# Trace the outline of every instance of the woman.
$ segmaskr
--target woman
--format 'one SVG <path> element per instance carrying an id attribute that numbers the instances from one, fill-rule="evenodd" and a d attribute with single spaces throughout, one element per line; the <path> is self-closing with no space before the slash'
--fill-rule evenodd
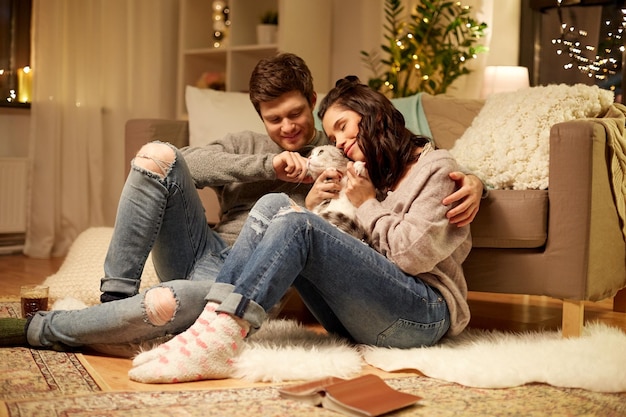
<path id="1" fill-rule="evenodd" d="M 442 200 L 456 188 L 448 174 L 459 169 L 447 150 L 435 150 L 428 139 L 414 135 L 405 128 L 403 117 L 384 96 L 362 84 L 354 77 L 347 77 L 325 96 L 319 111 L 326 134 L 351 160 L 365 162 L 368 175 L 359 178 L 350 167 L 346 193 L 357 208 L 358 219 L 372 237 L 372 247 L 365 245 L 309 211 L 298 206 L 282 194 L 269 194 L 257 201 L 215 282 L 209 289 L 205 310 L 188 330 L 156 348 L 136 356 L 129 377 L 140 382 L 171 382 L 228 377 L 231 373 L 231 362 L 238 355 L 243 339 L 261 326 L 268 311 L 293 284 L 306 305 L 327 331 L 347 337 L 357 343 L 405 348 L 436 344 L 445 334 L 457 335 L 469 322 L 469 310 L 466 300 L 467 289 L 461 265 L 471 248 L 469 226 L 458 227 L 448 222 Z M 329 172 L 319 177 L 311 191 L 319 195 L 333 191 L 335 176 Z"/>

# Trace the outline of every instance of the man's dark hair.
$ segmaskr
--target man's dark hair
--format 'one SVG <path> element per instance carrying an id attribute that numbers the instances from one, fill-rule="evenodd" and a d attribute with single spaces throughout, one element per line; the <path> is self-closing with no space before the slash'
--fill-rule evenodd
<path id="1" fill-rule="evenodd" d="M 272 101 L 289 92 L 296 91 L 301 93 L 312 108 L 314 96 L 313 78 L 309 69 L 304 60 L 295 54 L 287 53 L 282 53 L 272 57 L 261 59 L 257 64 L 252 72 L 249 84 L 249 94 L 251 102 L 260 116 L 260 103 Z"/>

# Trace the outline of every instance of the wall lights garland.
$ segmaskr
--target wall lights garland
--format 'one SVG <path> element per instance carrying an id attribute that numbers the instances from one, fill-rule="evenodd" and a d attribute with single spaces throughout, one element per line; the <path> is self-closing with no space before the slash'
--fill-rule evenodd
<path id="1" fill-rule="evenodd" d="M 602 22 L 601 35 L 605 34 L 597 46 L 589 45 L 584 42 L 588 32 L 583 29 L 578 29 L 564 22 L 561 6 L 562 0 L 558 0 L 558 13 L 560 24 L 560 36 L 552 40 L 552 44 L 556 46 L 557 55 L 567 54 L 570 58 L 569 62 L 564 65 L 565 69 L 576 68 L 589 76 L 601 81 L 617 75 L 621 69 L 621 61 L 625 50 L 624 41 L 624 33 L 626 29 L 626 8 L 621 8 L 619 13 L 612 18 Z"/>
<path id="2" fill-rule="evenodd" d="M 229 18 L 230 10 L 228 4 L 223 0 L 214 0 L 212 3 L 212 18 L 213 40 L 213 46 L 216 48 L 223 46 L 226 39 L 231 22 Z"/>

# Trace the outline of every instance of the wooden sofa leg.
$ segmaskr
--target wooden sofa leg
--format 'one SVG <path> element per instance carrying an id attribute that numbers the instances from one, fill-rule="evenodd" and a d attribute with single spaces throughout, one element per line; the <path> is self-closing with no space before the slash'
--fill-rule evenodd
<path id="1" fill-rule="evenodd" d="M 614 297 L 613 302 L 613 311 L 618 312 L 626 313 L 626 288 L 622 288 L 622 289 L 618 291 Z"/>
<path id="2" fill-rule="evenodd" d="M 571 300 L 565 299 L 563 302 L 562 329 L 562 336 L 566 338 L 571 337 L 580 337 L 582 333 L 584 318 L 584 301 L 576 300 Z"/>

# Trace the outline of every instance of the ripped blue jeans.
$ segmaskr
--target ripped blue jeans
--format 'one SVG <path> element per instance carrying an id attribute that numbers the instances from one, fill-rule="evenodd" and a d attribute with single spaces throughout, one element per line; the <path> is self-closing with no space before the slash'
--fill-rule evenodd
<path id="1" fill-rule="evenodd" d="M 148 317 L 146 296 L 159 287 L 154 287 L 132 297 L 96 305 L 80 310 L 39 312 L 32 318 L 27 330 L 28 345 L 39 347 L 68 346 L 75 347 L 87 345 L 117 345 L 133 343 L 139 344 L 161 338 L 166 338 L 182 332 L 192 325 L 201 313 L 206 303 L 205 297 L 212 285 L 212 281 L 173 280 L 158 285 L 169 289 L 175 300 L 175 313 L 161 323 L 156 323 Z"/>
<path id="2" fill-rule="evenodd" d="M 101 290 L 125 295 L 130 297 L 78 311 L 62 312 L 40 312 L 29 323 L 27 338 L 32 346 L 51 346 L 58 344 L 73 346 L 113 343 L 135 343 L 178 333 L 190 326 L 202 311 L 205 304 L 204 298 L 227 256 L 229 248 L 219 235 L 211 229 L 207 223 L 203 207 L 187 165 L 179 151 L 170 145 L 161 144 L 175 151 L 170 164 L 151 157 L 163 175 L 141 167 L 134 161 L 120 198 L 115 226 L 104 264 L 105 275 L 101 282 Z M 173 317 L 164 324 L 153 324 L 145 311 L 144 294 L 137 294 L 144 265 L 151 251 L 154 265 L 159 278 L 173 293 L 177 307 Z M 140 150 L 137 158 L 145 158 Z"/>
<path id="3" fill-rule="evenodd" d="M 319 322 L 329 331 L 348 338 L 358 343 L 380 346 L 406 348 L 435 344 L 447 331 L 451 322 L 447 305 L 440 293 L 417 278 L 406 274 L 388 259 L 365 244 L 335 227 L 320 217 L 296 205 L 285 194 L 270 194 L 261 198 L 251 211 L 247 221 L 206 298 L 222 304 L 218 310 L 239 316 L 251 323 L 251 330 L 259 329 L 265 317 L 264 313 L 278 301 L 292 285 L 297 289 L 304 302 Z"/>
<path id="4" fill-rule="evenodd" d="M 101 291 L 131 296 L 137 294 L 146 260 L 151 251 L 156 272 L 161 282 L 177 279 L 200 280 L 214 280 L 228 251 L 228 246 L 217 233 L 213 231 L 207 223 L 203 206 L 186 163 L 179 151 L 170 145 L 174 152 L 174 160 L 170 165 L 162 161 L 154 160 L 164 175 L 160 175 L 139 166 L 134 161 L 121 195 L 113 234 L 104 263 L 104 277 L 101 281 Z M 136 159 L 143 157 L 141 150 Z"/>

